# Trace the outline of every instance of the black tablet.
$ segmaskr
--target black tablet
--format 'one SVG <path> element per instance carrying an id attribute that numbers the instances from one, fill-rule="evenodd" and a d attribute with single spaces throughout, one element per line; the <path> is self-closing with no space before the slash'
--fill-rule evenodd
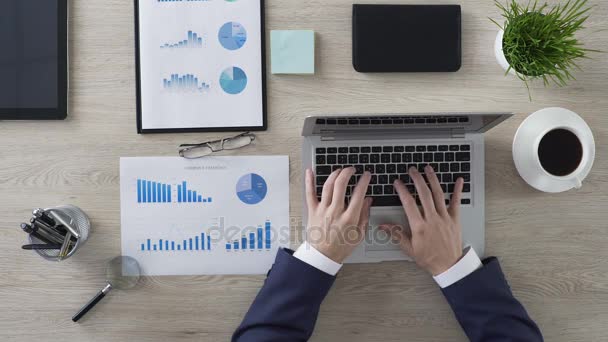
<path id="1" fill-rule="evenodd" d="M 68 107 L 68 0 L 0 0 L 0 120 L 59 120 L 66 118 Z"/>
<path id="2" fill-rule="evenodd" d="M 453 72 L 459 70 L 461 65 L 461 9 L 459 5 L 369 5 L 355 4 L 353 8 L 353 67 L 360 72 Z"/>

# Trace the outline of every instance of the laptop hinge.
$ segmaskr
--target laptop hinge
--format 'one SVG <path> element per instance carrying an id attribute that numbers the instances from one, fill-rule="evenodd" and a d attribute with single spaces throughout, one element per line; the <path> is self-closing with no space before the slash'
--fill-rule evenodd
<path id="1" fill-rule="evenodd" d="M 461 138 L 461 139 L 465 137 L 465 130 L 461 128 L 453 128 L 455 129 L 451 129 L 451 134 L 452 138 Z"/>
<path id="2" fill-rule="evenodd" d="M 410 138 L 426 138 L 430 136 L 448 138 L 458 138 L 462 139 L 465 138 L 466 131 L 462 128 L 453 128 L 455 129 L 433 130 L 405 131 L 381 131 L 375 132 L 345 131 L 337 132 L 334 130 L 324 130 L 320 132 L 320 137 L 321 141 L 333 141 L 359 139 L 365 138 L 370 139 L 388 139 L 403 138 L 404 135 Z"/>

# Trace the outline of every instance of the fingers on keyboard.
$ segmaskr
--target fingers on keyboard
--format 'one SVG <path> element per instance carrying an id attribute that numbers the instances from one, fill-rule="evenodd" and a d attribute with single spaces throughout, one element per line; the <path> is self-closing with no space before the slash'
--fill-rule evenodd
<path id="1" fill-rule="evenodd" d="M 351 195 L 354 187 L 362 174 L 366 171 L 372 174 L 366 195 L 374 197 L 373 206 L 399 206 L 400 202 L 393 187 L 395 180 L 399 179 L 404 183 L 412 195 L 417 198 L 416 190 L 408 174 L 409 168 L 413 167 L 419 170 L 427 182 L 424 172 L 425 166 L 430 165 L 436 173 L 442 190 L 446 197 L 446 204 L 449 204 L 449 198 L 454 190 L 454 184 L 458 178 L 464 178 L 463 193 L 465 197 L 471 197 L 467 194 L 472 193 L 471 182 L 471 146 L 466 144 L 458 145 L 452 145 L 388 146 L 366 146 L 332 147 L 316 148 L 314 155 L 317 192 L 318 197 L 321 197 L 322 187 L 330 174 L 335 170 L 351 166 L 355 168 L 355 174 L 350 180 L 346 192 L 347 198 Z M 466 205 L 473 203 L 470 198 L 463 198 L 461 203 Z"/>

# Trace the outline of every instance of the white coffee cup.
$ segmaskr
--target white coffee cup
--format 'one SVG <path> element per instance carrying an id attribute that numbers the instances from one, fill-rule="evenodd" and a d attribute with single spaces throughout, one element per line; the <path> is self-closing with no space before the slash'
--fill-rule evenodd
<path id="1" fill-rule="evenodd" d="M 589 173 L 593 165 L 595 154 L 595 145 L 593 135 L 590 128 L 582 118 L 572 111 L 562 108 L 554 107 L 540 110 L 530 115 L 522 122 L 515 135 L 513 143 L 513 157 L 516 168 L 523 179 L 531 186 L 541 191 L 552 193 L 563 192 L 575 188 L 580 188 L 583 181 Z M 574 134 L 580 143 L 582 154 L 579 164 L 566 174 L 559 175 L 549 172 L 544 168 L 539 155 L 539 147 L 543 138 L 549 133 L 557 130 L 565 130 Z"/>

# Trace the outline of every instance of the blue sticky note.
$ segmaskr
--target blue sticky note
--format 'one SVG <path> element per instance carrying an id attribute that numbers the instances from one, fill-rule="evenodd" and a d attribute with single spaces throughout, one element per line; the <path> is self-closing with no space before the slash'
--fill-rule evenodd
<path id="1" fill-rule="evenodd" d="M 314 31 L 310 30 L 274 30 L 270 32 L 271 46 L 271 72 L 274 74 L 314 74 L 315 70 L 315 46 Z"/>

